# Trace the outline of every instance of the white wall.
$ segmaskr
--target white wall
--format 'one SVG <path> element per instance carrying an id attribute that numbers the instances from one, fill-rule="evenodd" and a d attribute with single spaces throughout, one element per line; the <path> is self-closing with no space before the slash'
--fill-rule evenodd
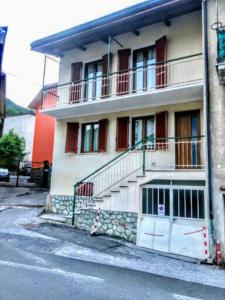
<path id="1" fill-rule="evenodd" d="M 5 134 L 11 130 L 12 130 L 20 136 L 25 138 L 26 146 L 25 151 L 27 154 L 24 159 L 25 160 L 31 161 L 32 159 L 33 140 L 34 132 L 35 116 L 30 114 L 25 114 L 27 115 L 23 115 L 8 117 L 5 118 L 4 125 L 3 134 Z"/>
<path id="2" fill-rule="evenodd" d="M 156 24 L 139 29 L 140 35 L 136 36 L 132 33 L 128 33 L 116 36 L 118 40 L 125 48 L 129 48 L 133 50 L 149 46 L 154 45 L 156 40 L 166 35 L 168 44 L 167 55 L 168 60 L 182 57 L 203 52 L 202 51 L 201 17 L 201 11 L 197 11 L 195 12 L 178 17 L 171 20 L 171 26 L 169 27 L 162 23 Z M 101 41 L 84 46 L 88 49 L 84 51 L 75 48 L 62 54 L 65 56 L 61 58 L 61 61 L 59 75 L 59 84 L 71 82 L 71 64 L 75 62 L 81 62 L 85 63 L 101 59 L 107 52 L 107 44 Z M 118 45 L 112 42 L 111 52 L 113 53 L 113 59 L 112 72 L 117 72 L 117 50 L 120 49 Z M 131 61 L 132 63 L 132 56 Z"/>
<path id="3" fill-rule="evenodd" d="M 132 117 L 146 115 L 150 115 L 160 111 L 168 111 L 168 137 L 175 137 L 175 121 L 174 116 L 176 111 L 181 111 L 195 109 L 201 109 L 201 124 L 203 120 L 202 100 L 190 103 L 155 107 L 146 109 L 101 115 L 92 117 L 74 118 L 69 120 L 56 122 L 55 143 L 53 159 L 53 166 L 51 188 L 51 194 L 68 195 L 72 195 L 73 191 L 73 184 L 91 173 L 122 152 L 115 152 L 116 144 L 116 117 L 127 116 Z M 95 121 L 98 121 L 105 118 L 109 120 L 107 153 L 81 153 L 75 154 L 69 153 L 65 153 L 66 133 L 66 125 L 68 121 L 73 122 L 83 123 Z M 79 133 L 79 145 L 80 147 L 81 133 L 81 127 Z M 201 129 L 204 135 L 203 123 Z M 130 134 L 131 136 L 131 129 Z"/>

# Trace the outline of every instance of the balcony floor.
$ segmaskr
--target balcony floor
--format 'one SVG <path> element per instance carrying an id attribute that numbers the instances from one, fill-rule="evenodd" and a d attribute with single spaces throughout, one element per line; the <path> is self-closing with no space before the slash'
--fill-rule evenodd
<path id="1" fill-rule="evenodd" d="M 180 103 L 184 103 L 203 99 L 203 82 L 198 82 L 182 86 L 175 86 L 167 88 L 159 89 L 151 91 L 144 93 L 136 94 L 132 94 L 114 97 L 92 101 L 73 104 L 68 105 L 68 104 L 50 108 L 43 109 L 42 112 L 50 116 L 54 117 L 58 119 L 65 119 L 89 115 L 96 115 L 100 114 L 139 109 L 143 108 L 160 106 Z"/>

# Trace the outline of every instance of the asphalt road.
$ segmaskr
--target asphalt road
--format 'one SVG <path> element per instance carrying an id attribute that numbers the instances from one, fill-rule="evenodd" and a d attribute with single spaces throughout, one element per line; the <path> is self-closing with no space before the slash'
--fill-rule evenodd
<path id="1" fill-rule="evenodd" d="M 74 300 L 85 300 L 94 299 L 99 300 L 104 299 L 109 300 L 132 299 L 163 299 L 169 300 L 171 299 L 192 300 L 196 299 L 225 300 L 225 289 L 217 288 L 204 285 L 133 270 L 109 265 L 101 263 L 91 262 L 79 259 L 66 257 L 59 255 L 61 249 L 73 234 L 72 229 L 67 231 L 64 236 L 63 229 L 46 224 L 38 224 L 38 218 L 36 218 L 37 210 L 33 209 L 27 209 L 11 208 L 0 212 L 0 300 L 52 300 Z M 78 233 L 74 234 L 74 241 L 70 239 L 70 243 L 76 241 L 85 246 L 92 251 L 96 250 L 104 252 L 119 247 L 117 242 L 106 240 L 99 238 L 99 243 Z M 167 268 L 163 264 L 161 268 Z"/>
<path id="2" fill-rule="evenodd" d="M 5 234 L 1 234 L 0 253 L 0 300 L 6 300 L 55 299 L 69 300 L 74 299 L 94 299 L 98 300 L 103 299 L 162 299 L 225 299 L 225 290 L 168 278 L 130 270 L 121 268 L 56 256 L 52 253 L 52 249 L 57 246 L 57 242 L 42 241 L 41 247 L 48 249 L 47 253 L 39 252 L 38 247 L 38 243 L 32 238 L 23 238 L 10 235 Z M 24 251 L 21 246 L 24 243 L 28 244 L 30 251 Z"/>

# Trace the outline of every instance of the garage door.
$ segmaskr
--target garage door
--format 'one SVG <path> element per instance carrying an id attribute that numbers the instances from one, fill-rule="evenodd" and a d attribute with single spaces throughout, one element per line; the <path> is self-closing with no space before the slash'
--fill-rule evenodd
<path id="1" fill-rule="evenodd" d="M 188 256 L 203 259 L 206 257 L 205 251 L 209 249 L 205 244 L 204 232 L 208 236 L 205 218 L 206 214 L 205 201 L 205 191 L 204 187 L 196 186 L 166 185 L 152 185 L 150 184 L 143 187 L 142 194 L 142 212 L 140 217 L 138 226 L 137 243 L 140 246 L 156 250 Z"/>

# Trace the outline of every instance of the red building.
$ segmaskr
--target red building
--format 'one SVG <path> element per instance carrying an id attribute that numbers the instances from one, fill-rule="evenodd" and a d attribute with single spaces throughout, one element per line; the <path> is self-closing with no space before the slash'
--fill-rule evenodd
<path id="1" fill-rule="evenodd" d="M 42 162 L 47 159 L 52 164 L 53 152 L 54 139 L 55 125 L 55 119 L 40 112 L 41 107 L 43 108 L 49 105 L 54 105 L 56 100 L 55 93 L 56 95 L 56 89 L 54 93 L 52 89 L 56 85 L 54 84 L 45 86 L 45 89 L 51 88 L 51 93 L 48 93 L 43 99 L 43 104 L 42 101 L 42 89 L 39 92 L 29 105 L 28 107 L 36 111 L 35 116 L 35 121 L 34 138 L 33 145 L 32 162 Z"/>

